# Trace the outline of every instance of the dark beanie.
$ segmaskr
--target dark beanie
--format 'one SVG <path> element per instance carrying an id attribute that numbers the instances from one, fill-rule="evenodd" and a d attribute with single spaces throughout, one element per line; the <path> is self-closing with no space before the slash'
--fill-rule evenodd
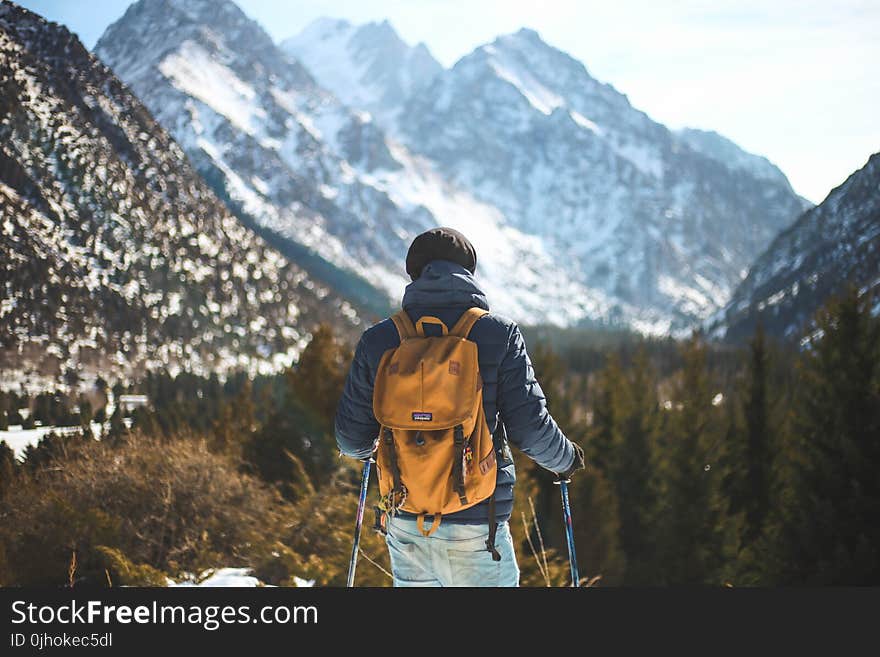
<path id="1" fill-rule="evenodd" d="M 413 241 L 409 249 L 406 259 L 406 270 L 413 281 L 419 278 L 425 265 L 433 260 L 445 260 L 457 263 L 474 273 L 476 266 L 476 252 L 470 241 L 458 231 L 445 227 L 438 227 L 425 232 L 417 236 Z"/>

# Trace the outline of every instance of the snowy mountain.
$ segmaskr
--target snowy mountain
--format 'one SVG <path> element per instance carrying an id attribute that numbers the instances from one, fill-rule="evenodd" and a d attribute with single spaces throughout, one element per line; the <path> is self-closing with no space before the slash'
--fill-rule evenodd
<path id="1" fill-rule="evenodd" d="M 755 178 L 769 181 L 784 187 L 789 185 L 787 179 L 781 170 L 764 157 L 746 152 L 730 140 L 715 132 L 689 128 L 685 128 L 676 132 L 677 136 L 694 150 L 713 159 L 727 167 L 731 171 L 743 171 Z"/>
<path id="2" fill-rule="evenodd" d="M 318 321 L 328 321 L 352 335 L 362 323 L 352 306 L 312 280 L 231 215 L 190 166 L 179 147 L 111 71 L 87 51 L 70 31 L 8 2 L 0 3 L 0 286 L 0 385 L 6 387 L 27 381 L 71 383 L 77 379 L 129 377 L 147 367 L 222 372 L 232 369 L 269 372 L 288 365 Z"/>
<path id="3" fill-rule="evenodd" d="M 368 111 L 383 126 L 393 126 L 404 103 L 413 94 L 421 92 L 442 69 L 423 43 L 413 46 L 406 44 L 387 21 L 356 26 L 345 20 L 322 18 L 315 21 L 298 35 L 282 42 L 281 47 L 301 62 L 321 84 L 348 106 Z"/>
<path id="4" fill-rule="evenodd" d="M 613 302 L 574 278 L 565 262 L 558 262 L 541 239 L 513 228 L 496 207 L 481 202 L 437 173 L 433 164 L 391 139 L 363 110 L 351 109 L 314 81 L 303 67 L 274 45 L 267 34 L 232 2 L 201 0 L 140 0 L 104 33 L 95 51 L 136 93 L 179 142 L 204 178 L 243 222 L 256 226 L 288 252 L 308 259 L 310 271 L 332 268 L 336 290 L 353 294 L 343 272 L 352 272 L 397 302 L 408 279 L 404 270 L 405 253 L 413 237 L 428 228 L 443 224 L 462 229 L 474 241 L 480 256 L 478 276 L 496 309 L 525 322 L 571 323 L 585 317 L 606 317 Z"/>
<path id="5" fill-rule="evenodd" d="M 501 212 L 508 224 L 541 240 L 560 262 L 565 262 L 577 280 L 625 307 L 641 309 L 641 318 L 619 313 L 623 320 L 645 330 L 681 329 L 724 305 L 756 256 L 807 207 L 775 167 L 718 136 L 690 131 L 677 135 L 632 106 L 624 95 L 591 77 L 582 63 L 543 42 L 535 31 L 524 29 L 475 50 L 435 78 L 426 90 L 409 98 L 395 129 L 409 149 L 429 159 L 443 176 Z M 645 327 L 644 315 L 654 316 L 654 324 Z"/>
<path id="6" fill-rule="evenodd" d="M 632 107 L 624 95 L 592 78 L 580 62 L 544 43 L 535 31 L 523 30 L 476 49 L 448 71 L 432 74 L 430 84 L 414 92 L 397 112 L 384 101 L 374 113 L 377 122 L 411 151 L 426 159 L 445 179 L 498 211 L 503 223 L 539 240 L 557 263 L 565 263 L 571 279 L 589 289 L 599 311 L 591 319 L 621 322 L 649 332 L 682 329 L 723 306 L 751 263 L 777 233 L 810 204 L 795 195 L 783 173 L 764 158 L 746 152 L 717 133 L 692 130 L 672 132 Z M 351 44 L 361 28 L 324 18 L 285 43 L 319 81 L 355 108 L 383 97 L 381 83 L 389 77 L 362 75 L 360 62 L 381 61 L 382 43 L 401 44 L 401 40 L 386 23 L 378 40 L 377 29 L 355 49 Z M 386 67 L 400 72 L 403 65 L 385 60 Z"/>
<path id="7" fill-rule="evenodd" d="M 768 332 L 787 337 L 797 337 L 806 327 L 818 308 L 831 296 L 842 291 L 847 284 L 854 284 L 864 293 L 880 293 L 880 153 L 873 154 L 862 169 L 854 173 L 819 205 L 807 211 L 788 229 L 778 236 L 756 262 L 726 308 L 718 314 L 713 328 L 716 333 L 732 340 L 739 340 L 751 334 L 759 320 Z"/>
<path id="8" fill-rule="evenodd" d="M 755 256 L 805 207 L 782 176 L 770 175 L 759 159 L 720 139 L 694 145 L 631 107 L 624 95 L 591 78 L 581 63 L 542 42 L 536 33 L 525 30 L 478 49 L 447 71 L 439 70 L 424 48 L 406 46 L 387 22 L 357 27 L 343 21 L 319 20 L 285 45 L 298 60 L 274 45 L 266 33 L 229 1 L 139 0 L 102 37 L 95 50 L 137 94 L 179 142 L 204 178 L 243 222 L 258 229 L 321 278 L 358 301 L 378 304 L 369 284 L 395 302 L 407 281 L 402 262 L 411 238 L 428 227 L 449 224 L 472 237 L 480 255 L 479 278 L 496 310 L 523 322 L 624 324 L 646 332 L 682 330 L 721 308 Z"/>

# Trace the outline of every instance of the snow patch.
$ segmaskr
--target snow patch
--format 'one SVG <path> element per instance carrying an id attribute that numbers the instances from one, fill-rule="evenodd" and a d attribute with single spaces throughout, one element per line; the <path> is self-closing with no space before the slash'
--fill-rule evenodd
<path id="1" fill-rule="evenodd" d="M 63 436 L 77 435 L 83 431 L 80 426 L 67 427 L 45 426 L 32 429 L 24 429 L 19 425 L 11 425 L 8 430 L 0 431 L 0 442 L 5 442 L 13 451 L 17 460 L 23 459 L 28 447 L 37 445 L 44 436 L 53 433 Z M 103 430 L 103 424 L 92 422 L 90 426 L 93 436 L 100 436 Z"/>
<path id="2" fill-rule="evenodd" d="M 569 114 L 576 123 L 582 127 L 600 136 L 604 133 L 595 123 L 578 112 L 573 110 L 569 110 Z"/>
<path id="3" fill-rule="evenodd" d="M 159 70 L 178 90 L 199 100 L 226 118 L 236 127 L 253 136 L 259 132 L 259 121 L 266 118 L 265 110 L 261 107 L 253 87 L 240 79 L 230 69 L 214 59 L 203 47 L 191 41 L 185 41 L 179 49 L 165 57 L 159 64 Z"/>
<path id="4" fill-rule="evenodd" d="M 533 107 L 542 113 L 549 116 L 555 108 L 565 106 L 565 101 L 562 97 L 539 82 L 530 72 L 508 56 L 506 52 L 489 45 L 482 49 L 491 56 L 490 65 L 497 75 L 514 86 L 529 102 Z"/>

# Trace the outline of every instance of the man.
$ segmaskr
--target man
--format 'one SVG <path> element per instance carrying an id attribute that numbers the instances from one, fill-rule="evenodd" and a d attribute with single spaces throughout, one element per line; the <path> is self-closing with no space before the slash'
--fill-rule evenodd
<path id="1" fill-rule="evenodd" d="M 535 377 L 518 325 L 493 313 L 477 320 L 467 337 L 477 345 L 485 415 L 495 445 L 497 474 L 494 502 L 498 525 L 494 545 L 501 558 L 497 560 L 485 548 L 489 524 L 488 500 L 443 517 L 442 525 L 428 537 L 418 528 L 416 516 L 402 511 L 390 516 L 386 524 L 386 538 L 395 586 L 518 586 L 519 576 L 508 521 L 513 507 L 514 464 L 507 442 L 512 443 L 541 466 L 566 477 L 584 467 L 583 450 L 566 438 L 547 411 L 544 395 Z M 413 282 L 406 287 L 402 307 L 414 324 L 424 315 L 438 318 L 451 328 L 469 307 L 489 309 L 487 300 L 474 279 L 477 259 L 473 245 L 460 233 L 448 228 L 436 228 L 419 235 L 413 242 L 406 257 L 406 269 Z M 358 345 L 336 414 L 335 429 L 337 444 L 343 454 L 360 459 L 368 458 L 374 450 L 380 428 L 373 411 L 373 387 L 382 354 L 400 344 L 399 332 L 390 318 L 366 330 Z"/>

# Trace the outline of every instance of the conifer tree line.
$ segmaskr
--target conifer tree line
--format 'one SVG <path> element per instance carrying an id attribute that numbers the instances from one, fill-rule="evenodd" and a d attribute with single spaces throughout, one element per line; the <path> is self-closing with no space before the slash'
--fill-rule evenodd
<path id="1" fill-rule="evenodd" d="M 539 377 L 545 378 L 550 409 L 572 437 L 586 447 L 589 467 L 587 474 L 572 484 L 578 547 L 585 546 L 580 566 L 587 573 L 603 574 L 604 581 L 628 585 L 880 585 L 880 320 L 871 313 L 872 301 L 853 290 L 820 310 L 811 334 L 795 345 L 770 340 L 759 327 L 747 346 L 733 350 L 713 345 L 696 335 L 679 345 L 677 364 L 654 358 L 649 344 L 633 350 L 610 350 L 604 363 L 594 369 L 565 367 L 566 359 L 543 352 L 536 358 Z M 546 485 L 542 492 L 549 502 L 557 493 Z M 591 362 L 582 355 L 568 362 Z"/>
<path id="2" fill-rule="evenodd" d="M 871 301 L 854 290 L 826 305 L 803 342 L 772 340 L 759 329 L 746 346 L 719 345 L 696 334 L 684 341 L 597 337 L 589 332 L 528 331 L 530 351 L 551 412 L 570 438 L 585 447 L 588 466 L 570 485 L 580 572 L 599 585 L 877 585 L 880 581 L 880 322 L 871 312 Z M 352 352 L 327 326 L 318 328 L 296 364 L 281 375 L 251 379 L 242 374 L 225 378 L 155 372 L 130 385 L 98 383 L 99 392 L 147 394 L 150 404 L 124 415 L 119 407 L 107 418 L 95 394 L 0 395 L 0 430 L 11 424 L 82 425 L 82 439 L 50 434 L 17 461 L 8 446 L 0 443 L 0 583 L 57 583 L 53 572 L 66 572 L 71 550 L 78 551 L 84 582 L 154 583 L 211 565 L 250 565 L 267 582 L 285 584 L 295 575 L 331 585 L 343 583 L 357 483 L 357 465 L 337 456 L 332 421 Z M 567 572 L 559 499 L 553 476 L 517 454 L 517 499 L 511 523 L 525 585 L 564 585 Z M 155 526 L 157 511 L 189 495 L 222 498 L 223 503 L 196 511 L 183 504 L 179 526 L 163 515 L 153 546 L 128 536 L 141 522 Z M 365 584 L 387 585 L 387 557 L 380 538 L 365 529 L 365 552 L 374 563 L 358 567 Z M 200 467 L 225 473 L 251 494 L 221 495 L 211 477 L 190 477 Z M 113 509 L 104 501 L 109 494 L 122 497 L 137 489 L 140 503 Z M 133 469 L 109 475 L 102 464 L 114 454 Z M 22 529 L 23 518 L 46 529 L 45 536 Z M 82 469 L 76 486 L 60 471 Z M 92 420 L 104 423 L 100 437 L 88 433 Z"/>

